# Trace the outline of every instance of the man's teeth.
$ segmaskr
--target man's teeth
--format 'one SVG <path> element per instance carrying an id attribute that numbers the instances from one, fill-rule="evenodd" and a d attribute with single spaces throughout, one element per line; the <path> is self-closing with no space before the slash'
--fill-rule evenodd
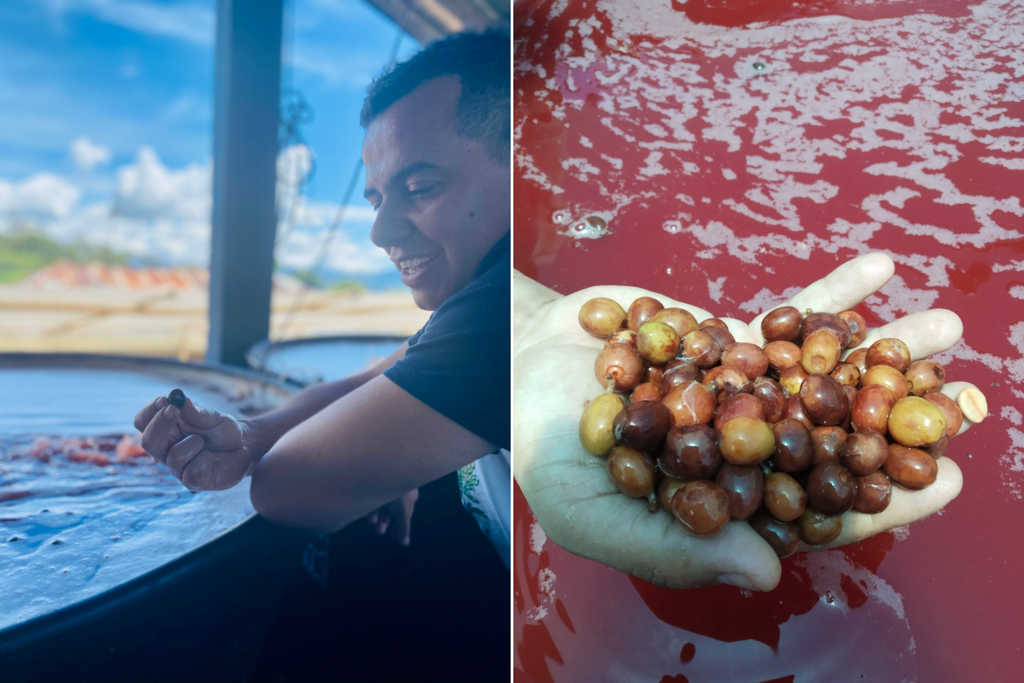
<path id="1" fill-rule="evenodd" d="M 431 260 L 434 257 L 418 257 L 411 260 L 399 262 L 400 268 L 404 269 L 418 266 Z"/>

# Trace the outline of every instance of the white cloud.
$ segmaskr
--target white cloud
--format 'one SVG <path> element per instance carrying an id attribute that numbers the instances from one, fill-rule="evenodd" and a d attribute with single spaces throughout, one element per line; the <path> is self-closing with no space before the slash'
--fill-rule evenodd
<path id="1" fill-rule="evenodd" d="M 142 0 L 46 0 L 49 10 L 59 17 L 69 13 L 85 14 L 103 22 L 142 33 L 172 38 L 199 45 L 210 46 L 214 44 L 215 38 L 216 14 L 210 6 L 197 3 L 161 3 Z"/>
<path id="2" fill-rule="evenodd" d="M 11 183 L 0 179 L 0 214 L 14 214 L 41 217 L 64 217 L 69 215 L 77 203 L 81 195 L 81 189 L 64 179 L 49 173 L 37 173 L 18 183 Z"/>
<path id="3" fill-rule="evenodd" d="M 102 165 L 108 163 L 111 158 L 111 153 L 109 149 L 91 141 L 88 137 L 80 136 L 71 143 L 69 150 L 73 160 L 78 168 L 86 171 L 90 171 L 98 165 Z"/>
<path id="4" fill-rule="evenodd" d="M 114 207 L 116 215 L 132 218 L 179 219 L 209 222 L 212 202 L 211 197 L 212 164 L 191 164 L 180 170 L 170 169 L 163 164 L 153 147 L 143 146 L 138 151 L 134 163 L 118 168 Z"/>

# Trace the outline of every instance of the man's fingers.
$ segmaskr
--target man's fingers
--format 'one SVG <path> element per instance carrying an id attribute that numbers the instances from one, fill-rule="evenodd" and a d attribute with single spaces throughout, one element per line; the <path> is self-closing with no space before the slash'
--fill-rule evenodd
<path id="1" fill-rule="evenodd" d="M 166 406 L 157 412 L 144 430 L 141 440 L 141 445 L 144 450 L 160 462 L 166 462 L 167 455 L 172 446 L 181 439 L 181 433 L 177 426 L 178 409 L 173 406 Z"/>
<path id="2" fill-rule="evenodd" d="M 880 339 L 891 338 L 900 339 L 908 345 L 914 362 L 949 349 L 961 339 L 963 332 L 963 324 L 958 315 L 946 309 L 934 309 L 911 314 L 878 328 L 869 330 L 864 342 L 858 348 L 867 348 Z M 855 349 L 850 349 L 844 352 L 844 357 L 852 353 Z"/>
<path id="3" fill-rule="evenodd" d="M 134 420 L 134 426 L 140 432 L 144 432 L 156 414 L 168 405 L 167 397 L 161 396 L 156 399 L 141 410 L 136 416 Z"/>
<path id="4" fill-rule="evenodd" d="M 197 408 L 189 397 L 185 397 L 184 403 L 180 410 L 180 415 L 182 420 L 189 429 L 196 430 L 205 430 L 215 426 L 222 416 L 218 412 Z"/>
<path id="5" fill-rule="evenodd" d="M 374 510 L 373 512 L 369 513 L 366 517 L 367 522 L 372 526 L 376 526 L 378 519 L 378 511 Z"/>
<path id="6" fill-rule="evenodd" d="M 411 511 L 403 511 L 403 513 L 398 515 L 393 519 L 388 532 L 389 537 L 399 544 L 407 546 L 410 543 Z"/>
<path id="7" fill-rule="evenodd" d="M 884 531 L 909 524 L 935 513 L 949 503 L 960 493 L 963 483 L 962 473 L 955 461 L 948 457 L 941 457 L 936 460 L 939 469 L 936 481 L 930 487 L 917 491 L 910 491 L 893 484 L 890 505 L 883 512 L 871 515 L 852 511 L 843 514 L 843 530 L 839 537 L 833 542 L 821 547 L 811 547 L 801 543 L 801 550 L 820 550 L 854 543 Z"/>
<path id="8" fill-rule="evenodd" d="M 888 255 L 881 253 L 869 253 L 842 264 L 828 275 L 810 285 L 787 302 L 784 306 L 793 306 L 802 312 L 808 309 L 818 312 L 828 312 L 837 313 L 852 308 L 884 286 L 891 278 L 895 271 L 895 264 Z M 762 316 L 758 316 L 751 325 L 758 330 Z"/>
<path id="9" fill-rule="evenodd" d="M 170 449 L 167 455 L 166 463 L 170 471 L 176 478 L 181 479 L 183 471 L 192 459 L 206 448 L 205 442 L 201 436 L 195 435 L 187 436 L 187 437 Z"/>

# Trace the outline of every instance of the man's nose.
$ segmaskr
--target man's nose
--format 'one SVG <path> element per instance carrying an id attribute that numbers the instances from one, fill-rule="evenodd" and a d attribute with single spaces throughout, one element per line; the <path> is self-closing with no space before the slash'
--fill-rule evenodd
<path id="1" fill-rule="evenodd" d="M 387 249 L 399 243 L 414 230 L 405 216 L 394 207 L 385 201 L 377 212 L 371 231 L 371 241 L 380 248 Z"/>

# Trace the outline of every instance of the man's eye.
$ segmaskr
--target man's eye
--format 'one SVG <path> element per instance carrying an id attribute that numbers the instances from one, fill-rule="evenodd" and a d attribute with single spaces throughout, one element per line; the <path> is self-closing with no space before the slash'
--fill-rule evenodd
<path id="1" fill-rule="evenodd" d="M 425 195 L 431 192 L 437 185 L 418 185 L 410 187 L 408 191 L 410 195 L 415 196 L 420 196 Z"/>

